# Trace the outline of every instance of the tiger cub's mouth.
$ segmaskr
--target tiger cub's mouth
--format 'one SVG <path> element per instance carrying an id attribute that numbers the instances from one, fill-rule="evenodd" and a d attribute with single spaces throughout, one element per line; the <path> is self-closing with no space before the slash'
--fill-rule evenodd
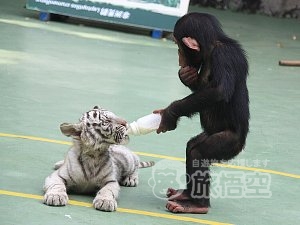
<path id="1" fill-rule="evenodd" d="M 119 144 L 124 145 L 128 144 L 129 140 L 129 135 L 127 133 L 127 126 L 125 125 L 126 126 L 122 125 L 119 125 L 116 129 L 114 136 L 114 140 L 116 144 Z"/>

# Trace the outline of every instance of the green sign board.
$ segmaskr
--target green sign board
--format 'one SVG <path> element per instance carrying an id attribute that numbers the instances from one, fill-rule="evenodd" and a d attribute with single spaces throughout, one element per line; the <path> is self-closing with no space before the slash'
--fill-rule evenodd
<path id="1" fill-rule="evenodd" d="M 26 8 L 45 12 L 69 16 L 102 21 L 128 25 L 153 29 L 159 29 L 165 31 L 172 31 L 175 23 L 177 19 L 186 13 L 188 9 L 189 0 L 27 0 L 26 4 Z"/>

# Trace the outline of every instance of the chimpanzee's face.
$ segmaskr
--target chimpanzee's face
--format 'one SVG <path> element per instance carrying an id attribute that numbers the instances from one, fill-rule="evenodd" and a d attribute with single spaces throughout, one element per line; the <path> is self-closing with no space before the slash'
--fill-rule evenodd
<path id="1" fill-rule="evenodd" d="M 183 67 L 188 66 L 187 61 L 184 55 L 184 53 L 182 47 L 180 47 L 180 46 L 175 38 L 174 39 L 175 44 L 178 46 L 178 63 L 180 67 Z"/>
<path id="2" fill-rule="evenodd" d="M 184 67 L 188 66 L 184 55 L 183 52 L 183 51 L 178 45 L 178 62 L 180 67 Z"/>

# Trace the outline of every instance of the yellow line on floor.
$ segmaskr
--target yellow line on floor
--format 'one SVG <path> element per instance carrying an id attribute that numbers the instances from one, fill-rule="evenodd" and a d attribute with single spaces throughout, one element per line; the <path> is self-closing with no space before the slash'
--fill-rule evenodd
<path id="1" fill-rule="evenodd" d="M 1 136 L 4 137 L 19 138 L 23 139 L 27 139 L 37 141 L 53 143 L 58 144 L 69 145 L 73 144 L 71 142 L 63 141 L 56 140 L 52 139 L 43 138 L 32 136 L 19 135 L 3 133 L 0 133 L 0 138 Z"/>
<path id="2" fill-rule="evenodd" d="M 141 152 L 137 152 L 135 151 L 136 154 L 143 156 L 145 156 L 157 158 L 165 159 L 177 161 L 181 161 L 185 162 L 185 159 L 184 158 L 176 157 L 169 156 L 156 154 Z"/>
<path id="3" fill-rule="evenodd" d="M 300 179 L 300 175 L 296 174 L 287 173 L 273 170 L 258 168 L 252 167 L 238 166 L 234 165 L 226 164 L 215 163 L 214 166 L 233 169 L 243 170 L 259 172 L 273 174 L 288 177 L 299 179 Z M 72 143 L 70 142 L 44 138 L 32 136 L 19 135 L 4 133 L 0 133 L 0 137 L 7 137 L 16 138 L 27 139 L 37 141 L 47 142 L 51 143 L 67 145 L 71 145 Z M 173 160 L 178 161 L 185 161 L 185 159 L 184 158 L 174 157 L 163 155 L 149 153 L 139 152 L 134 152 L 139 155 L 152 157 L 157 158 Z"/>
<path id="4" fill-rule="evenodd" d="M 300 179 L 300 175 L 296 174 L 287 173 L 273 170 L 259 168 L 251 167 L 239 166 L 227 164 L 222 164 L 216 163 L 212 165 L 225 168 L 229 168 L 243 170 L 253 171 L 257 172 L 266 173 L 278 175 L 288 177 L 299 179 Z"/>
<path id="5" fill-rule="evenodd" d="M 147 211 L 131 209 L 123 208 L 118 208 L 116 212 L 134 214 L 148 216 L 174 220 L 188 222 L 192 222 L 201 224 L 214 225 L 232 225 L 232 224 L 213 221 L 183 216 L 179 216 L 172 214 L 167 214 L 151 212 Z M 9 196 L 27 198 L 31 199 L 42 200 L 44 196 L 15 192 L 9 191 L 0 189 L 0 195 L 4 195 Z M 73 200 L 69 200 L 68 204 L 83 207 L 92 207 L 92 204 L 90 203 Z"/>

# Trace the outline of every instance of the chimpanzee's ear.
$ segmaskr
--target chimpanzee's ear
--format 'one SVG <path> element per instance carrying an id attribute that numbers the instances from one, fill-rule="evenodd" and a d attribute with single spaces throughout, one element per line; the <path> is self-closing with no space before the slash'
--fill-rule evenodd
<path id="1" fill-rule="evenodd" d="M 198 43 L 194 38 L 189 37 L 185 37 L 183 38 L 182 39 L 183 43 L 188 47 L 191 49 L 198 51 L 200 51 L 200 47 Z"/>

